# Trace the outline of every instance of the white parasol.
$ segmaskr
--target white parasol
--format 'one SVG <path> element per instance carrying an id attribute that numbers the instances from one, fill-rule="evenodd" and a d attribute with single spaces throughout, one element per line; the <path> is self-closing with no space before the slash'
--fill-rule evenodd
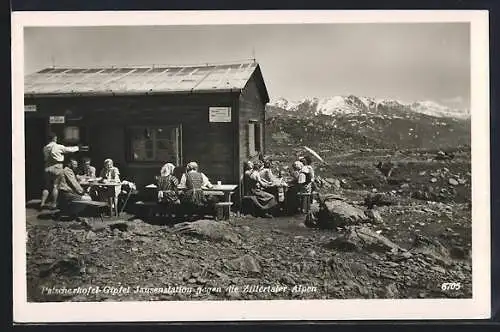
<path id="1" fill-rule="evenodd" d="M 327 164 L 326 163 L 322 157 L 316 152 L 310 148 L 306 146 L 303 146 L 303 148 L 316 158 L 323 163 Z"/>

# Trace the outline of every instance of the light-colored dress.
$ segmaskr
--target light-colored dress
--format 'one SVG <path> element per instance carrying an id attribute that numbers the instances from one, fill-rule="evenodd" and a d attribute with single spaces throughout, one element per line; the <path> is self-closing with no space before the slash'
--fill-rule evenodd
<path id="1" fill-rule="evenodd" d="M 276 206 L 277 204 L 275 197 L 271 194 L 265 191 L 260 188 L 260 175 L 258 171 L 252 170 L 247 170 L 244 174 L 243 182 L 244 190 L 244 195 L 250 197 L 256 206 L 258 208 L 262 211 L 266 211 Z"/>
<path id="2" fill-rule="evenodd" d="M 270 168 L 264 168 L 259 171 L 259 172 L 261 179 L 262 179 L 267 182 L 271 183 L 275 183 L 276 182 L 276 178 L 273 174 Z"/>
<path id="3" fill-rule="evenodd" d="M 120 182 L 120 173 L 118 168 L 116 167 L 112 167 L 108 169 L 104 168 L 103 168 L 100 173 L 101 178 L 109 181 Z M 104 190 L 101 191 L 101 195 L 107 196 L 107 197 L 111 196 L 118 197 L 121 191 L 121 185 L 117 185 L 113 187 L 104 187 Z"/>

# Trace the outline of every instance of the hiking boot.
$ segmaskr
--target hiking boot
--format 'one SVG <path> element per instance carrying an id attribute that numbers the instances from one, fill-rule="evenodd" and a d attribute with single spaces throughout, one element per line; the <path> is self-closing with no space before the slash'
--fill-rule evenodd
<path id="1" fill-rule="evenodd" d="M 45 208 L 47 208 L 49 210 L 57 210 L 57 205 L 55 204 L 49 204 L 51 205 L 46 205 Z"/>

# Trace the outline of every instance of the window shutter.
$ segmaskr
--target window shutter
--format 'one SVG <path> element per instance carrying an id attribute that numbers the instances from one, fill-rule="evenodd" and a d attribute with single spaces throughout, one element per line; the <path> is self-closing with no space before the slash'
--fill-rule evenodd
<path id="1" fill-rule="evenodd" d="M 261 152 L 262 150 L 262 127 L 261 123 L 256 123 L 255 126 L 255 151 L 257 152 Z"/>
<path id="2" fill-rule="evenodd" d="M 254 155 L 256 151 L 255 148 L 255 127 L 253 123 L 249 123 L 251 124 L 248 124 L 248 133 L 249 151 L 249 155 L 252 156 Z"/>
<path id="3" fill-rule="evenodd" d="M 260 130 L 260 139 L 259 137 L 260 143 L 259 152 L 263 152 L 264 150 L 264 124 L 262 123 L 259 124 Z"/>

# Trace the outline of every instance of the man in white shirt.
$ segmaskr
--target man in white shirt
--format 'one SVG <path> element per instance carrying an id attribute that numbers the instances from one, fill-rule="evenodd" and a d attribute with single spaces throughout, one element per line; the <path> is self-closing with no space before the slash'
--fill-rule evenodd
<path id="1" fill-rule="evenodd" d="M 44 185 L 41 198 L 40 209 L 44 208 L 49 195 L 49 190 L 51 193 L 52 201 L 53 201 L 50 207 L 55 208 L 57 204 L 58 194 L 58 189 L 55 182 L 58 176 L 62 173 L 63 169 L 64 155 L 68 153 L 73 153 L 79 151 L 79 147 L 77 146 L 67 147 L 57 143 L 57 135 L 52 132 L 49 136 L 49 142 L 43 149 L 45 165 Z"/>

